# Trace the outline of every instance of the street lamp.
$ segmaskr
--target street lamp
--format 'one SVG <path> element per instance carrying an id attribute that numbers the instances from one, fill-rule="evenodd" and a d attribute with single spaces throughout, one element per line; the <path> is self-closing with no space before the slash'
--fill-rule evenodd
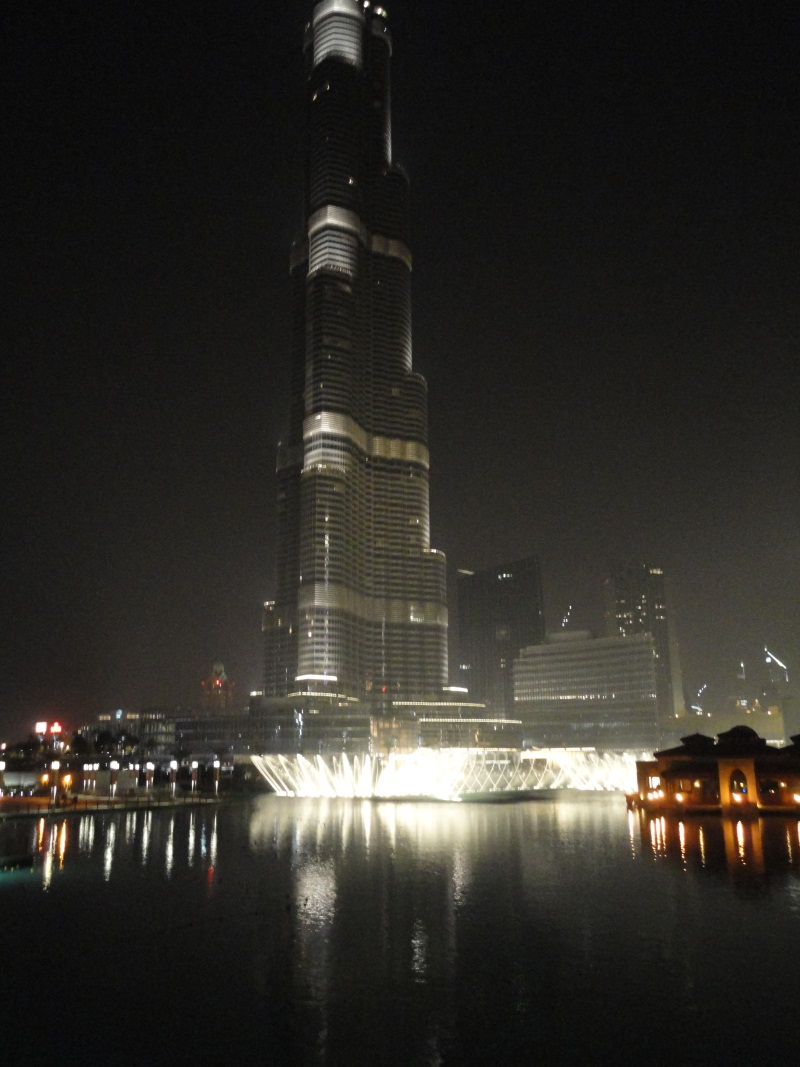
<path id="1" fill-rule="evenodd" d="M 220 772 L 220 768 L 221 764 L 219 759 L 215 759 L 213 762 L 214 774 L 214 778 L 215 796 L 218 796 L 219 788 Z"/>
<path id="2" fill-rule="evenodd" d="M 120 766 L 119 762 L 113 759 L 110 763 L 110 794 L 113 799 L 115 796 L 117 785 L 117 772 Z"/>
<path id="3" fill-rule="evenodd" d="M 170 771 L 171 788 L 173 797 L 175 796 L 176 788 L 176 777 L 178 766 L 177 760 L 171 760 L 169 765 Z"/>
<path id="4" fill-rule="evenodd" d="M 194 796 L 195 791 L 197 783 L 198 767 L 198 761 L 191 761 L 191 788 L 192 796 Z"/>
<path id="5" fill-rule="evenodd" d="M 51 769 L 53 772 L 52 795 L 53 803 L 56 804 L 59 779 L 58 773 L 61 765 L 59 760 L 55 760 L 51 762 Z"/>

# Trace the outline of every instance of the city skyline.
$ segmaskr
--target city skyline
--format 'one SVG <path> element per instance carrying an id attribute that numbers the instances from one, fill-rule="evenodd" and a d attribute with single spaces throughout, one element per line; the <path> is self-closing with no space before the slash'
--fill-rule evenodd
<path id="1" fill-rule="evenodd" d="M 687 692 L 769 647 L 793 670 L 798 662 L 797 325 L 796 79 L 788 29 L 777 16 L 714 4 L 677 13 L 623 6 L 610 13 L 579 5 L 469 13 L 446 2 L 423 16 L 404 2 L 388 9 L 399 49 L 394 78 L 395 156 L 412 178 L 414 366 L 429 380 L 431 410 L 431 540 L 454 566 L 477 568 L 535 553 L 541 561 L 547 624 L 554 629 L 570 603 L 575 626 L 601 629 L 602 581 L 627 559 L 646 559 L 669 575 Z M 187 700 L 218 656 L 243 695 L 261 679 L 260 604 L 275 595 L 274 455 L 289 387 L 289 280 L 286 254 L 303 212 L 288 213 L 301 171 L 301 68 L 297 45 L 311 5 L 250 5 L 232 13 L 178 2 L 154 16 L 144 5 L 91 13 L 73 4 L 11 5 L 3 76 L 12 92 L 10 170 L 16 196 L 5 263 L 13 304 L 6 486 L 10 503 L 4 557 L 10 599 L 0 732 L 25 731 L 36 717 L 84 720 L 109 707 Z"/>

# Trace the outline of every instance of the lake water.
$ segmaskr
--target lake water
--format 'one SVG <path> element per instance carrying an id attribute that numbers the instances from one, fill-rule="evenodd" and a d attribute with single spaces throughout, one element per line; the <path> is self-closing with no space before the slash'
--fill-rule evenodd
<path id="1" fill-rule="evenodd" d="M 448 804 L 289 800 L 268 796 L 206 808 L 108 814 L 0 824 L 0 854 L 26 846 L 37 853 L 32 870 L 0 873 L 2 948 L 0 1015 L 3 1062 L 117 1064 L 412 1065 L 506 1064 L 785 1063 L 796 1057 L 795 998 L 800 942 L 800 824 L 780 817 L 744 825 L 709 817 L 678 823 L 627 813 L 622 796 L 563 796 L 509 804 Z"/>

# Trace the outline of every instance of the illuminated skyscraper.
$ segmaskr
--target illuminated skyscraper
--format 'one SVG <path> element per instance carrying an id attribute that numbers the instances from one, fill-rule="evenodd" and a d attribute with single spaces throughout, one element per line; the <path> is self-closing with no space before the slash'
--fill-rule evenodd
<path id="1" fill-rule="evenodd" d="M 617 575 L 605 581 L 606 607 L 606 631 L 609 636 L 616 635 L 629 636 L 646 632 L 652 635 L 656 664 L 656 691 L 662 730 L 669 731 L 671 723 L 684 714 L 684 706 L 679 652 L 668 609 L 664 574 L 661 568 L 640 562 L 624 566 Z"/>
<path id="2" fill-rule="evenodd" d="M 391 40 L 384 10 L 353 0 L 321 0 L 315 7 L 304 40 L 307 123 L 303 233 L 291 254 L 292 313 L 291 392 L 288 433 L 278 452 L 278 540 L 276 600 L 265 608 L 265 697 L 335 694 L 373 706 L 437 694 L 447 683 L 447 620 L 444 554 L 430 548 L 426 382 L 412 367 L 408 182 L 402 170 L 392 162 L 390 95 Z"/>

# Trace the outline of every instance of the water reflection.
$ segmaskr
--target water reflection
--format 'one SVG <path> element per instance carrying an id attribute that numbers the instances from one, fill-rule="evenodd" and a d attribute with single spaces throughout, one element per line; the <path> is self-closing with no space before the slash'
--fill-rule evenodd
<path id="1" fill-rule="evenodd" d="M 148 811 L 144 816 L 141 839 L 141 853 L 143 866 L 146 866 L 147 864 L 152 826 L 152 812 Z"/>
<path id="2" fill-rule="evenodd" d="M 640 954 L 651 955 L 666 980 L 678 981 L 688 1005 L 697 1002 L 702 966 L 688 937 L 684 912 L 664 899 L 654 906 L 659 890 L 671 885 L 668 868 L 727 876 L 736 884 L 765 888 L 769 873 L 798 872 L 800 824 L 779 817 L 748 822 L 710 818 L 682 820 L 620 812 L 608 803 L 533 803 L 506 806 L 364 803 L 329 800 L 267 803 L 255 809 L 249 825 L 252 850 L 290 862 L 289 919 L 299 951 L 291 957 L 294 993 L 316 1017 L 309 1025 L 316 1038 L 308 1060 L 324 1059 L 338 1022 L 329 1007 L 350 989 L 383 991 L 370 1007 L 401 1027 L 391 998 L 436 997 L 437 1009 L 430 1028 L 407 1038 L 403 1054 L 411 1062 L 423 1062 L 464 1024 L 464 961 L 489 957 L 502 962 L 482 994 L 496 1002 L 500 989 L 516 1019 L 532 1020 L 552 998 L 545 975 L 560 971 L 565 951 L 576 968 L 574 996 L 597 969 L 621 1003 L 629 996 L 624 976 L 605 966 L 605 938 L 616 940 L 624 953 L 638 936 Z M 621 913 L 615 933 L 598 932 L 596 911 L 607 893 Z M 648 894 L 635 892 L 641 876 L 634 873 L 655 861 L 664 869 Z M 664 1003 L 671 1003 L 675 994 L 663 989 Z M 532 951 L 542 970 L 529 966 Z M 487 927 L 492 929 L 493 944 L 485 940 Z M 374 946 L 374 953 L 364 953 L 364 942 Z"/>
<path id="3" fill-rule="evenodd" d="M 136 864 L 145 870 L 158 869 L 165 880 L 172 878 L 178 862 L 176 849 L 180 846 L 185 869 L 191 871 L 200 856 L 206 874 L 217 866 L 219 845 L 217 809 L 200 813 L 144 810 L 125 812 L 72 815 L 52 820 L 42 817 L 33 822 L 23 819 L 0 822 L 0 855 L 28 856 L 32 861 L 29 874 L 34 878 L 41 877 L 42 889 L 50 888 L 56 876 L 78 865 L 87 871 L 96 870 L 105 882 L 113 882 L 119 862 L 127 869 Z"/>
<path id="4" fill-rule="evenodd" d="M 293 938 L 291 977 L 294 998 L 305 1005 L 308 1045 L 298 1059 L 303 1062 L 328 1062 L 337 1048 L 346 1047 L 354 1028 L 364 1032 L 364 1018 L 375 1018 L 373 1062 L 432 1063 L 439 1059 L 442 1040 L 455 1027 L 455 989 L 458 946 L 456 914 L 475 887 L 474 869 L 484 836 L 493 836 L 485 820 L 485 808 L 421 803 L 400 804 L 323 800 L 267 803 L 256 808 L 250 821 L 250 842 L 253 850 L 280 860 L 285 855 L 290 863 L 287 915 Z M 435 996 L 437 1006 L 424 1025 L 409 1027 L 403 1018 Z M 519 824 L 524 807 L 508 808 L 511 824 Z M 377 1050 L 390 1036 L 391 1055 Z M 500 836 L 517 833 L 508 824 Z"/>
<path id="5" fill-rule="evenodd" d="M 686 870 L 696 868 L 719 874 L 724 873 L 738 881 L 748 881 L 754 885 L 766 884 L 770 874 L 800 869 L 800 850 L 796 847 L 800 836 L 800 823 L 796 819 L 773 816 L 745 820 L 712 816 L 681 819 L 667 816 L 652 816 L 639 812 L 629 814 L 629 825 L 638 819 L 641 844 L 653 860 L 680 861 Z"/>
<path id="6" fill-rule="evenodd" d="M 80 819 L 78 829 L 78 847 L 82 852 L 91 854 L 94 845 L 95 825 L 95 819 L 85 817 Z"/>
<path id="7" fill-rule="evenodd" d="M 187 852 L 189 867 L 193 866 L 195 853 L 195 814 L 193 810 L 189 817 L 189 830 L 187 846 Z"/>
<path id="8" fill-rule="evenodd" d="M 174 863 L 174 843 L 175 817 L 173 813 L 168 822 L 168 829 L 165 850 L 165 856 L 164 869 L 166 878 L 169 879 L 172 874 Z"/>
<path id="9" fill-rule="evenodd" d="M 106 831 L 103 858 L 103 872 L 107 882 L 110 878 L 113 864 L 116 841 L 117 825 L 116 820 L 108 824 Z"/>
<path id="10" fill-rule="evenodd" d="M 555 884 L 564 866 L 563 855 L 591 839 L 600 851 L 625 825 L 628 862 L 676 863 L 686 871 L 699 870 L 765 882 L 774 874 L 800 871 L 800 820 L 777 816 L 740 820 L 710 816 L 674 817 L 616 810 L 613 804 L 541 802 L 503 806 L 373 802 L 330 799 L 296 801 L 267 799 L 254 805 L 248 823 L 248 845 L 253 854 L 286 858 L 292 873 L 291 904 L 303 922 L 317 928 L 334 920 L 342 880 L 354 853 L 356 866 L 369 870 L 371 858 L 393 878 L 403 880 L 410 861 L 442 883 L 442 896 L 452 910 L 468 905 L 477 874 L 483 875 L 487 858 L 501 851 L 515 857 L 524 881 L 534 860 L 538 885 Z M 200 868 L 210 885 L 220 874 L 219 810 L 201 810 L 79 815 L 16 825 L 12 851 L 33 853 L 45 888 L 76 858 L 96 859 L 104 881 L 111 881 L 124 850 L 125 862 L 160 870 L 167 881 L 174 876 L 180 847 L 182 872 Z M 417 959 L 417 974 L 428 951 L 426 927 L 409 936 L 409 958 Z M 559 842 L 559 853 L 540 847 L 529 851 L 522 843 L 542 835 L 543 824 Z M 10 840 L 9 823 L 0 833 Z"/>
<path id="11" fill-rule="evenodd" d="M 217 811 L 213 812 L 209 850 L 209 864 L 212 869 L 216 867 L 217 859 L 217 853 L 218 841 L 217 837 L 218 815 Z"/>
<path id="12" fill-rule="evenodd" d="M 748 1009 L 754 989 L 733 979 L 740 971 L 752 974 L 760 994 L 758 1018 L 748 1017 L 762 1051 L 781 1032 L 781 978 L 794 967 L 794 944 L 800 934 L 800 822 L 773 817 L 751 822 L 705 817 L 678 820 L 627 812 L 620 797 L 562 799 L 498 805 L 263 799 L 211 809 L 100 813 L 0 827 L 0 835 L 19 834 L 36 857 L 23 894 L 21 878 L 0 880 L 0 892 L 9 885 L 20 930 L 43 929 L 43 944 L 72 930 L 87 973 L 112 974 L 117 996 L 133 1017 L 147 1020 L 148 1050 L 180 1047 L 183 1062 L 246 1062 L 252 1048 L 266 1049 L 271 1062 L 304 1065 L 525 1063 L 541 1055 L 560 1063 L 658 1062 L 681 1026 L 681 1063 L 712 1062 L 725 1028 Z M 204 1018 L 214 1019 L 214 1033 L 225 1033 L 225 1055 L 212 1058 Z M 18 996 L 29 1001 L 40 977 L 38 970 Z M 7 950 L 24 958 L 23 934 Z M 127 1062 L 166 1062 L 143 1055 Z M 581 1059 L 588 1041 L 596 1057 Z"/>
<path id="13" fill-rule="evenodd" d="M 58 833 L 58 840 L 57 849 L 59 864 L 59 869 L 62 870 L 67 847 L 67 833 L 68 821 L 64 819 Z"/>
<path id="14" fill-rule="evenodd" d="M 427 951 L 428 947 L 428 937 L 423 923 L 420 919 L 416 919 L 412 931 L 412 969 L 415 980 L 423 981 L 425 979 Z"/>

